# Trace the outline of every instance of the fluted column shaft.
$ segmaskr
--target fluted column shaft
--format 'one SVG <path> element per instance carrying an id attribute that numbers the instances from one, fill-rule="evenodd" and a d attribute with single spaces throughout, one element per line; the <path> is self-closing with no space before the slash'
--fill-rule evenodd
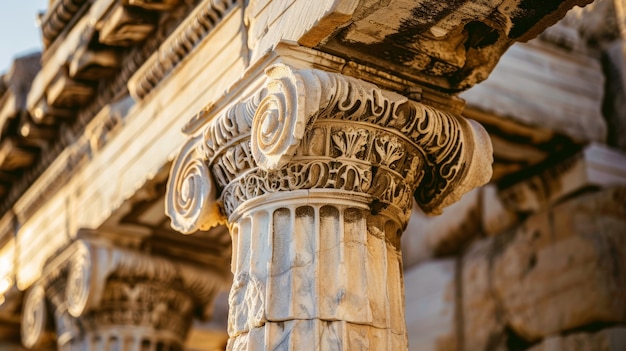
<path id="1" fill-rule="evenodd" d="M 340 191 L 325 191 L 312 194 L 298 192 L 273 195 L 251 203 L 232 227 L 234 284 L 230 296 L 230 348 L 234 350 L 296 349 L 306 346 L 310 350 L 350 349 L 397 350 L 406 348 L 399 240 L 401 225 L 393 215 L 372 215 L 365 198 L 360 199 Z"/>

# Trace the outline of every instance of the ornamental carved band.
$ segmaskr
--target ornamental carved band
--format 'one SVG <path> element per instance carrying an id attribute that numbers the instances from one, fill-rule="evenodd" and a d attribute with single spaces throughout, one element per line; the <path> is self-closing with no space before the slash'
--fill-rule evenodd
<path id="1" fill-rule="evenodd" d="M 438 213 L 444 207 L 456 201 L 466 192 L 487 182 L 491 176 L 492 151 L 489 139 L 483 128 L 474 122 L 411 100 L 406 97 L 354 78 L 314 69 L 296 70 L 281 63 L 266 69 L 267 80 L 263 88 L 247 100 L 237 103 L 209 122 L 201 137 L 194 138 L 185 146 L 172 168 L 168 190 L 166 211 L 175 229 L 187 233 L 214 225 L 218 222 L 218 205 L 223 206 L 224 215 L 234 219 L 241 204 L 254 198 L 282 191 L 330 189 L 370 196 L 372 213 L 386 208 L 395 209 L 404 222 L 408 219 L 413 197 L 426 213 Z M 219 201 L 215 196 L 221 192 Z"/>

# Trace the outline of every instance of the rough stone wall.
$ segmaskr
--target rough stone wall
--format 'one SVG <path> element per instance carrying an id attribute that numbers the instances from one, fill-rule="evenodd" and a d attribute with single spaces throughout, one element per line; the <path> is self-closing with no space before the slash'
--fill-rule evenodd
<path id="1" fill-rule="evenodd" d="M 626 350 L 626 192 L 624 113 L 625 100 L 624 1 L 600 0 L 583 9 L 575 9 L 561 22 L 543 33 L 538 40 L 513 47 L 502 59 L 490 79 L 463 94 L 473 118 L 489 114 L 484 120 L 491 135 L 496 159 L 496 174 L 510 174 L 468 194 L 438 217 L 429 217 L 416 210 L 403 238 L 407 319 L 410 350 L 419 351 L 557 351 Z M 573 142 L 568 146 L 546 152 L 541 143 L 556 136 Z"/>
<path id="2" fill-rule="evenodd" d="M 626 253 L 626 187 L 612 187 L 606 189 L 587 192 L 532 214 L 509 230 L 490 236 L 476 231 L 474 241 L 462 248 L 457 255 L 425 260 L 406 271 L 407 320 L 412 350 L 623 350 L 626 331 L 623 327 L 626 323 Z"/>

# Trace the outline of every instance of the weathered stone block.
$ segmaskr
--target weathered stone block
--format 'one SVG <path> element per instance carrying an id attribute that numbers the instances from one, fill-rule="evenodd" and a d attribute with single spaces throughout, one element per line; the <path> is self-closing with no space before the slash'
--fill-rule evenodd
<path id="1" fill-rule="evenodd" d="M 522 218 L 536 212 L 544 210 L 586 189 L 623 185 L 626 185 L 626 154 L 604 145 L 592 144 L 587 146 L 579 153 L 543 169 L 539 172 L 518 182 L 499 189 L 495 185 L 491 184 L 482 188 L 480 201 L 482 220 L 482 232 L 488 235 L 500 234 L 514 226 Z"/>
<path id="2" fill-rule="evenodd" d="M 415 351 L 450 351 L 457 350 L 457 338 L 455 313 L 456 305 L 455 301 L 456 297 L 455 285 L 456 259 L 446 259 L 424 262 L 405 272 L 405 304 L 407 327 L 409 338 L 409 349 Z"/>
<path id="3" fill-rule="evenodd" d="M 601 112 L 604 86 L 604 77 L 599 60 L 577 53 L 572 53 L 538 41 L 529 43 L 513 45 L 503 56 L 497 66 L 486 81 L 461 94 L 470 107 L 499 115 L 526 125 L 544 127 L 582 142 L 606 140 L 607 127 Z"/>
<path id="4" fill-rule="evenodd" d="M 622 150 L 626 150 L 626 110 L 626 43 L 622 40 L 618 40 L 608 47 L 604 54 L 603 61 L 605 70 L 607 71 L 607 85 L 605 101 L 605 115 L 607 119 L 608 129 L 608 143 Z"/>
<path id="5" fill-rule="evenodd" d="M 415 205 L 409 223 L 402 238 L 403 256 L 405 267 L 409 267 L 430 258 L 458 253 L 465 244 L 480 231 L 480 198 L 482 189 L 474 189 L 465 195 L 457 202 L 445 208 L 442 214 L 437 216 L 428 216 Z"/>
<path id="6" fill-rule="evenodd" d="M 518 220 L 518 214 L 513 209 L 508 208 L 497 188 L 494 184 L 488 184 L 481 189 L 481 195 L 482 197 L 480 202 L 481 210 L 481 216 L 482 232 L 487 235 L 496 235 L 501 233 L 515 225 Z"/>
<path id="7" fill-rule="evenodd" d="M 471 246 L 462 259 L 462 268 L 460 290 L 462 304 L 461 308 L 462 338 L 463 349 L 480 351 L 489 349 L 503 341 L 504 329 L 504 323 L 501 308 L 494 298 L 491 286 L 491 271 L 490 258 L 494 245 L 495 237 L 476 242 Z"/>
<path id="8" fill-rule="evenodd" d="M 100 43 L 112 46 L 131 46 L 145 39 L 152 31 L 158 18 L 155 13 L 144 11 L 138 8 L 130 6 L 119 6 L 112 10 L 105 20 L 100 30 L 99 39 Z"/>
<path id="9" fill-rule="evenodd" d="M 549 211 L 539 213 L 529 218 L 515 230 L 499 239 L 501 246 L 493 248 L 491 263 L 494 294 L 502 305 L 509 325 L 515 333 L 527 340 L 532 341 L 567 330 L 598 322 L 626 322 L 626 220 L 626 188 L 619 187 L 583 195 L 561 204 Z M 471 267 L 465 267 L 466 275 Z"/>
<path id="10" fill-rule="evenodd" d="M 507 209 L 520 213 L 532 213 L 549 207 L 562 201 L 573 194 L 592 187 L 605 187 L 626 185 L 626 154 L 600 144 L 591 144 L 583 149 L 580 153 L 554 165 L 520 182 L 499 191 L 499 195 Z"/>
<path id="11" fill-rule="evenodd" d="M 527 351 L 617 351 L 626 350 L 626 327 L 615 327 L 594 333 L 577 333 L 564 336 L 557 336 L 548 338 Z"/>

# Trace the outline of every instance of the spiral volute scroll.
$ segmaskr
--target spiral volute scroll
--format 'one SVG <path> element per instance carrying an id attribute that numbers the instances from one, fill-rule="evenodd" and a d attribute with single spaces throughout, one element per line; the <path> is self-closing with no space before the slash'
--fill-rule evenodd
<path id="1" fill-rule="evenodd" d="M 68 312 L 75 317 L 80 317 L 86 309 L 87 309 L 90 297 L 90 291 L 94 277 L 92 270 L 93 259 L 89 251 L 82 246 L 71 263 L 69 271 L 65 290 Z"/>
<path id="2" fill-rule="evenodd" d="M 216 189 L 202 150 L 202 137 L 194 137 L 181 150 L 172 167 L 167 186 L 166 201 L 166 214 L 171 220 L 172 228 L 184 234 L 189 234 L 199 230 L 207 230 L 223 222 L 223 218 L 216 200 Z"/>
<path id="3" fill-rule="evenodd" d="M 24 346 L 29 349 L 35 349 L 43 346 L 51 341 L 51 337 L 48 326 L 50 325 L 47 304 L 46 306 L 45 292 L 43 287 L 39 285 L 34 285 L 28 292 L 25 297 L 21 325 L 21 339 Z"/>
<path id="4" fill-rule="evenodd" d="M 270 170 L 276 170 L 285 165 L 293 155 L 304 135 L 309 116 L 305 108 L 305 83 L 299 75 L 289 67 L 280 63 L 267 69 L 266 74 L 269 79 L 266 85 L 267 93 L 260 103 L 254 116 L 251 129 L 251 147 L 253 156 L 261 169 Z M 309 92 L 307 87 L 307 93 L 315 94 L 315 92 Z"/>

